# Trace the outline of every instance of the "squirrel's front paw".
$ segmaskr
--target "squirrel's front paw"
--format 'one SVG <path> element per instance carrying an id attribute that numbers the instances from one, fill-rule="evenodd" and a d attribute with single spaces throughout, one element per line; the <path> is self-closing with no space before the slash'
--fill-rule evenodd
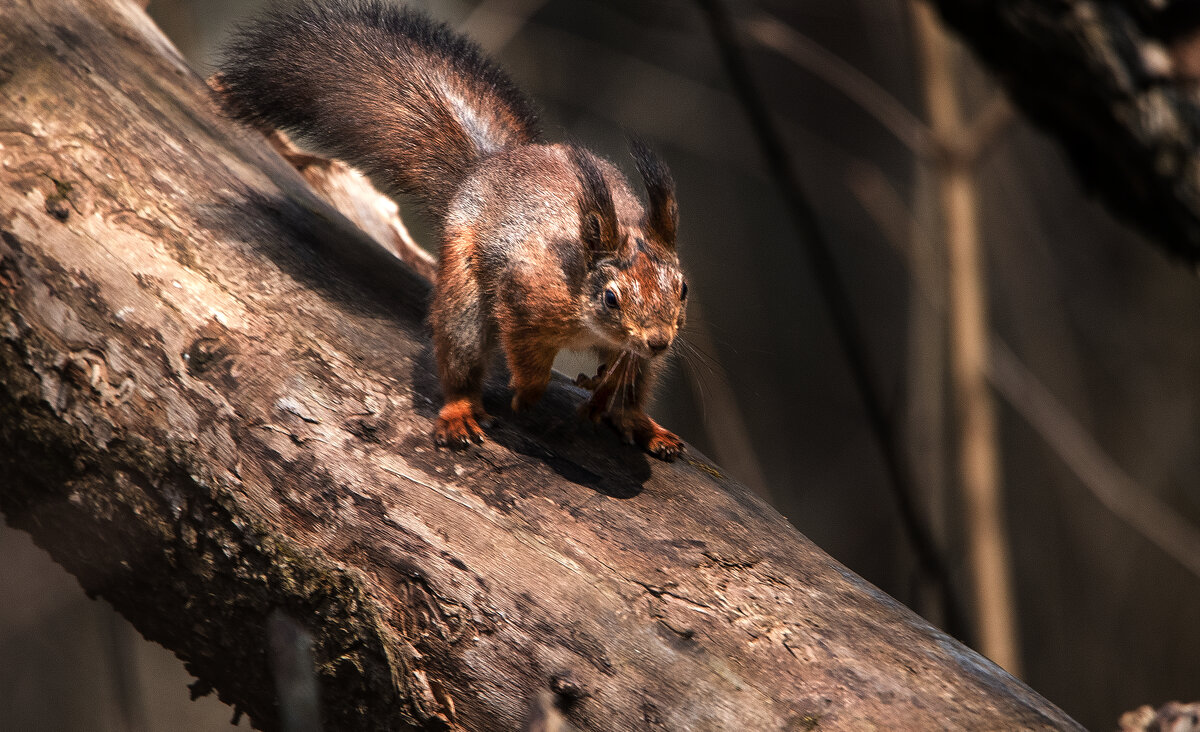
<path id="1" fill-rule="evenodd" d="M 648 452 L 662 460 L 669 462 L 673 461 L 684 451 L 684 443 L 679 437 L 667 430 L 655 424 L 656 432 L 641 446 Z"/>
<path id="2" fill-rule="evenodd" d="M 436 445 L 454 448 L 466 447 L 470 442 L 482 443 L 484 434 L 478 420 L 489 422 L 489 417 L 482 409 L 469 400 L 463 399 L 448 403 L 442 409 L 439 415 L 434 437 Z"/>
<path id="3" fill-rule="evenodd" d="M 642 411 L 622 411 L 605 413 L 607 420 L 628 444 L 637 444 L 652 455 L 670 463 L 684 451 L 684 443 L 680 438 L 659 425 Z"/>
<path id="4" fill-rule="evenodd" d="M 584 373 L 580 373 L 574 381 L 575 386 L 591 391 L 596 391 L 604 382 L 604 378 L 607 368 L 606 364 L 600 364 L 595 376 L 588 376 Z"/>

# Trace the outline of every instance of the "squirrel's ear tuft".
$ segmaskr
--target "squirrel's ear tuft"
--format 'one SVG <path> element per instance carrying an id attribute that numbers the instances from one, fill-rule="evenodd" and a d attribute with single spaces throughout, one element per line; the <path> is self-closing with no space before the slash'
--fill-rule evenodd
<path id="1" fill-rule="evenodd" d="M 605 223 L 598 212 L 594 210 L 585 210 L 582 215 L 581 233 L 580 238 L 591 250 L 597 250 L 603 248 Z"/>
<path id="2" fill-rule="evenodd" d="M 664 162 L 640 139 L 635 137 L 630 140 L 631 152 L 646 189 L 648 197 L 649 207 L 647 218 L 647 229 L 669 247 L 674 248 L 678 221 L 678 211 L 673 177 Z"/>
<path id="3" fill-rule="evenodd" d="M 591 251 L 613 251 L 617 246 L 617 217 L 610 189 L 594 157 L 589 153 L 571 145 L 568 151 L 582 189 L 579 202 L 580 216 L 580 238 Z"/>

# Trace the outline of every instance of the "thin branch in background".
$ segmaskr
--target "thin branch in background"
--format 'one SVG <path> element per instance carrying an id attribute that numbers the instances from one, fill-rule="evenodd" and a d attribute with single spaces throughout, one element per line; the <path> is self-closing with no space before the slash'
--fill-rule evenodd
<path id="1" fill-rule="evenodd" d="M 991 381 L 1005 398 L 1039 434 L 1101 504 L 1196 577 L 1200 578 L 1200 532 L 1178 513 L 1148 490 L 1139 485 L 1114 462 L 1067 410 L 998 337 L 992 336 Z"/>
<path id="2" fill-rule="evenodd" d="M 984 107 L 966 127 L 962 132 L 961 154 L 965 161 L 971 165 L 977 164 L 987 156 L 1016 120 L 1016 113 L 1004 92 L 996 91 Z"/>
<path id="3" fill-rule="evenodd" d="M 1102 505 L 1141 536 L 1200 579 L 1200 532 L 1184 517 L 1130 477 L 1106 452 L 1048 388 L 998 335 L 991 331 L 988 378 L 993 387 L 1034 430 Z M 916 224 L 898 196 L 879 196 L 882 172 L 865 162 L 859 162 L 849 171 L 847 177 L 851 189 L 897 251 L 907 253 L 908 241 L 900 234 L 904 220 Z M 917 292 L 926 301 L 938 298 L 937 294 Z M 926 287 L 914 275 L 914 289 L 920 291 Z"/>
<path id="4" fill-rule="evenodd" d="M 743 32 L 758 43 L 782 55 L 839 91 L 873 117 L 918 157 L 927 158 L 933 153 L 933 146 L 927 126 L 890 93 L 862 72 L 790 26 L 764 12 L 738 23 Z"/>
<path id="5" fill-rule="evenodd" d="M 913 236 L 916 229 L 910 215 L 883 221 L 889 213 L 908 209 L 899 200 L 899 195 L 876 168 L 864 165 L 852 172 L 847 182 L 866 207 L 875 207 L 872 213 L 893 242 L 902 242 L 914 277 L 922 282 L 915 293 L 919 296 L 937 293 L 938 302 L 918 297 L 912 301 L 908 318 L 907 393 L 904 435 L 914 477 L 933 539 L 941 546 L 947 546 L 946 472 L 947 452 L 945 443 L 944 398 L 946 330 L 944 302 L 940 302 L 945 285 L 945 258 L 930 239 Z M 835 54 L 793 28 L 771 16 L 763 13 L 740 24 L 745 33 L 764 47 L 776 51 L 844 95 L 872 117 L 910 150 L 918 164 L 915 171 L 918 181 L 929 175 L 928 165 L 941 158 L 941 141 L 934 140 L 927 125 L 882 86 Z M 917 597 L 924 615 L 940 621 L 934 603 L 922 592 Z M 919 184 L 915 189 L 920 193 L 927 188 Z M 973 139 L 992 139 L 979 135 Z"/>
<path id="6" fill-rule="evenodd" d="M 1010 557 L 1002 493 L 995 407 L 987 382 L 988 354 L 988 315 L 983 255 L 978 220 L 978 194 L 972 162 L 952 155 L 938 157 L 934 170 L 940 204 L 944 243 L 948 257 L 948 300 L 951 391 L 956 405 L 960 488 L 962 492 L 967 565 L 971 573 L 978 649 L 1012 674 L 1020 676 L 1020 655 Z M 927 4 L 913 3 L 912 7 L 916 48 L 921 61 L 923 86 L 934 139 L 949 150 L 954 141 L 963 139 L 967 128 L 961 117 L 948 39 Z"/>
<path id="7" fill-rule="evenodd" d="M 725 8 L 719 0 L 697 0 L 706 18 L 730 82 L 746 113 L 772 178 L 780 192 L 805 247 L 818 289 L 830 312 L 834 330 L 848 363 L 853 381 L 862 399 L 869 425 L 880 447 L 903 527 L 923 571 L 940 583 L 949 631 L 961 637 L 963 629 L 949 573 L 939 550 L 915 505 L 910 468 L 875 380 L 876 374 L 847 290 L 813 208 L 794 173 L 790 155 L 749 70 Z"/>
<path id="8" fill-rule="evenodd" d="M 884 239 L 902 256 L 907 264 L 915 286 L 913 295 L 925 301 L 939 313 L 944 315 L 945 297 L 942 277 L 935 277 L 933 272 L 924 271 L 912 265 L 916 257 L 915 247 L 933 239 L 927 233 L 927 227 L 920 226 L 897 190 L 879 167 L 862 160 L 856 160 L 849 166 L 845 177 L 847 186 L 884 235 Z"/>
<path id="9" fill-rule="evenodd" d="M 790 26 L 767 13 L 759 14 L 738 24 L 745 34 L 764 47 L 773 50 L 827 83 L 875 119 L 919 159 L 930 162 L 952 153 L 971 163 L 983 158 L 1015 119 L 1015 112 L 1004 93 L 996 93 L 963 133 L 952 140 L 935 139 L 929 127 L 894 96 L 861 71 Z"/>
<path id="10" fill-rule="evenodd" d="M 948 475 L 949 456 L 946 422 L 946 269 L 945 252 L 935 237 L 927 236 L 927 232 L 935 230 L 936 207 L 929 178 L 932 174 L 927 166 L 914 165 L 914 192 L 911 206 L 878 167 L 864 161 L 853 162 L 845 175 L 847 185 L 907 265 L 912 282 L 908 303 L 905 435 L 925 514 L 935 538 L 941 546 L 950 546 Z M 930 600 L 922 598 L 922 607 L 932 607 Z"/>
<path id="11" fill-rule="evenodd" d="M 951 160 L 963 166 L 973 166 L 987 154 L 1015 117 L 1005 95 L 997 93 L 967 129 L 956 131 L 956 136 L 949 139 L 938 138 L 892 94 L 854 67 L 793 28 L 764 13 L 740 24 L 745 33 L 766 48 L 776 51 L 830 85 L 859 106 L 910 149 L 917 161 L 937 167 Z M 914 457 L 914 475 L 919 478 L 933 540 L 945 545 L 945 495 L 942 405 L 942 354 L 946 344 L 943 303 L 914 303 L 910 317 L 909 359 L 908 448 Z M 924 281 L 920 291 L 940 294 L 944 288 L 944 261 L 924 239 L 891 233 L 894 239 L 913 242 L 909 256 L 915 278 Z M 860 178 L 850 185 L 876 186 L 881 180 Z M 883 195 L 895 193 L 883 180 L 887 190 L 874 192 Z M 927 174 L 924 167 L 917 169 L 918 179 Z M 868 203 L 874 196 L 861 196 Z M 938 279 L 937 287 L 928 281 Z M 904 225 L 893 221 L 888 226 Z"/>

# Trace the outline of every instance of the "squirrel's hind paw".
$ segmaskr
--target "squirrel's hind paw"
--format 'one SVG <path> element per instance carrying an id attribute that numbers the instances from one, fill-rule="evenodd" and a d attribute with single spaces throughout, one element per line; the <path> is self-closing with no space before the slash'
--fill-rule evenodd
<path id="1" fill-rule="evenodd" d="M 463 399 L 448 403 L 442 409 L 439 415 L 434 435 L 435 445 L 453 448 L 462 448 L 473 442 L 477 444 L 482 443 L 484 434 L 479 422 L 489 425 L 492 421 L 490 417 L 482 408 L 469 400 Z"/>

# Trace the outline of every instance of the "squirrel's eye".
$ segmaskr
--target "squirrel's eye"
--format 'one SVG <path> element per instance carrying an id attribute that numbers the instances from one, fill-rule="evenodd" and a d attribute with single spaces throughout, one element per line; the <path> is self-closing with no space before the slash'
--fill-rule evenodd
<path id="1" fill-rule="evenodd" d="M 617 309 L 619 306 L 619 299 L 616 290 L 611 287 L 605 289 L 603 296 L 603 301 L 606 308 L 611 309 Z"/>
<path id="2" fill-rule="evenodd" d="M 682 300 L 686 300 L 688 293 L 688 286 L 686 281 L 684 281 L 681 286 L 680 299 Z"/>

